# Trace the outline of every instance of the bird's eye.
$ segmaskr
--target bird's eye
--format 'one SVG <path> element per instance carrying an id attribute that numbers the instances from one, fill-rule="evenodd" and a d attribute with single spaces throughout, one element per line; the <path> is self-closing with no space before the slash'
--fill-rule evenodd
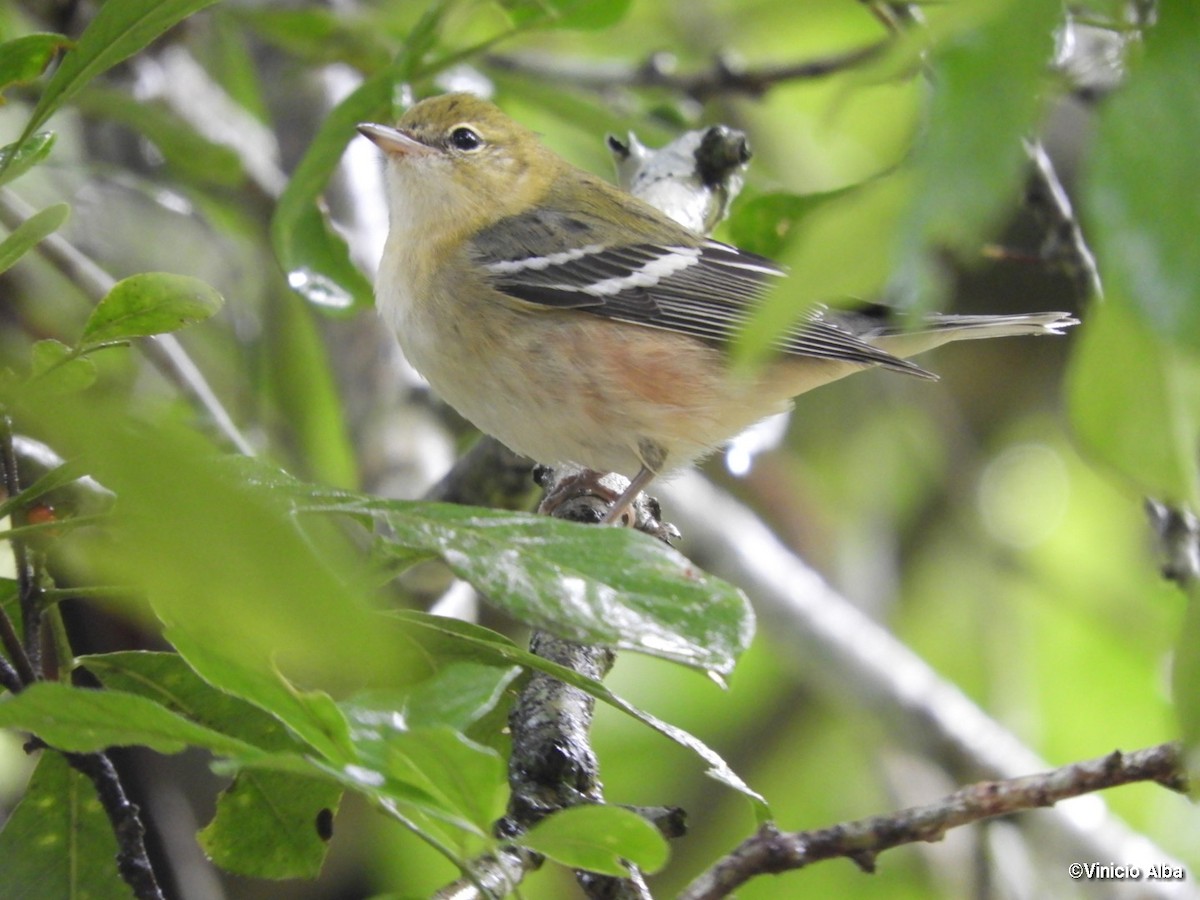
<path id="1" fill-rule="evenodd" d="M 450 142 L 457 149 L 463 151 L 470 151 L 479 148 L 483 142 L 479 134 L 469 127 L 459 126 L 452 131 L 450 135 Z"/>

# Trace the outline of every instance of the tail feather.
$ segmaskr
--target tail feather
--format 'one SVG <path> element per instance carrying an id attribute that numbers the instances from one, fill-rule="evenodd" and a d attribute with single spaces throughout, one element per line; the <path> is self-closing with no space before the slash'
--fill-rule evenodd
<path id="1" fill-rule="evenodd" d="M 1049 312 L 1043 313 L 1004 315 L 972 315 L 938 314 L 925 317 L 913 328 L 904 328 L 902 324 L 882 325 L 861 335 L 865 341 L 897 357 L 905 358 L 917 355 L 947 343 L 963 340 L 1030 335 L 1062 335 L 1066 329 L 1079 323 L 1078 319 L 1067 313 Z"/>
<path id="2" fill-rule="evenodd" d="M 1046 312 L 1042 313 L 1001 315 L 978 315 L 934 314 L 924 317 L 916 327 L 908 328 L 901 323 L 884 326 L 862 336 L 867 339 L 905 335 L 940 334 L 945 337 L 939 343 L 959 340 L 1042 334 L 1062 335 L 1066 328 L 1079 324 L 1079 320 L 1070 314 L 1063 312 Z"/>

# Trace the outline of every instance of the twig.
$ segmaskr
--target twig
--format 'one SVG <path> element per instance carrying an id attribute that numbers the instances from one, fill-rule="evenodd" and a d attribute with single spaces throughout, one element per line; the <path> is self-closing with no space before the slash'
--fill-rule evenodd
<path id="1" fill-rule="evenodd" d="M 754 607 L 760 632 L 779 647 L 786 658 L 804 661 L 804 676 L 840 702 L 862 708 L 924 754 L 942 761 L 958 780 L 1007 779 L 1048 768 L 1048 764 L 896 638 L 831 587 L 788 548 L 751 510 L 692 471 L 663 487 L 673 517 L 688 537 L 687 553 L 710 572 L 744 588 Z M 1106 813 L 1082 815 L 1064 806 L 1055 816 L 1040 823 L 1049 840 L 1069 845 L 1070 852 L 1090 858 L 1175 862 L 1169 854 Z M 1139 896 L 1162 896 L 1153 885 L 1142 883 Z"/>
<path id="2" fill-rule="evenodd" d="M 561 83 L 565 82 L 593 90 L 606 90 L 616 88 L 663 88 L 703 101 L 717 95 L 738 94 L 759 97 L 775 86 L 791 81 L 816 79 L 847 70 L 876 57 L 888 47 L 890 42 L 881 42 L 811 60 L 756 67 L 741 67 L 725 57 L 718 57 L 709 68 L 691 73 L 676 73 L 674 56 L 664 53 L 655 53 L 636 66 L 618 62 L 600 64 L 542 56 L 493 54 L 486 57 L 485 62 L 495 68 Z"/>
<path id="3" fill-rule="evenodd" d="M 1026 152 L 1032 164 L 1032 171 L 1026 201 L 1046 230 L 1040 254 L 1042 260 L 1058 264 L 1071 278 L 1080 293 L 1098 299 L 1103 297 L 1103 288 L 1095 258 L 1086 242 L 1068 196 L 1059 179 L 1052 162 L 1040 141 L 1025 141 Z"/>
<path id="4" fill-rule="evenodd" d="M 108 756 L 102 752 L 92 753 L 64 753 L 68 763 L 91 780 L 113 828 L 118 844 L 117 862 L 120 875 L 129 886 L 137 900 L 163 900 L 163 895 L 155 876 L 144 841 L 145 831 L 140 819 L 138 807 L 127 798 L 117 772 Z"/>
<path id="5" fill-rule="evenodd" d="M 19 693 L 23 686 L 21 679 L 16 670 L 6 659 L 0 656 L 0 686 L 14 694 Z"/>
<path id="6" fill-rule="evenodd" d="M 163 334 L 135 343 L 160 373 L 196 406 L 205 412 L 228 441 L 239 453 L 250 456 L 255 455 L 253 447 L 241 433 L 203 375 L 174 335 Z M 90 258 L 59 234 L 51 234 L 36 245 L 40 255 L 80 289 L 94 304 L 106 296 L 115 284 L 115 279 Z M 17 227 L 35 212 L 9 189 L 0 187 L 0 222 L 10 229 Z"/>
<path id="7" fill-rule="evenodd" d="M 796 870 L 823 860 L 841 857 L 851 859 L 866 872 L 874 872 L 876 855 L 885 850 L 908 843 L 940 841 L 948 830 L 966 824 L 1026 810 L 1050 806 L 1062 800 L 1133 782 L 1154 781 L 1180 793 L 1188 790 L 1180 745 L 1169 743 L 1125 754 L 1117 750 L 1106 756 L 1069 765 L 1047 772 L 1003 781 L 988 781 L 965 787 L 934 803 L 822 829 L 784 834 L 768 824 L 693 882 L 680 896 L 679 900 L 717 900 L 756 875 Z"/>
<path id="8" fill-rule="evenodd" d="M 112 825 L 118 846 L 118 870 L 138 900 L 163 900 L 144 842 L 144 830 L 135 805 L 128 801 L 118 775 L 109 758 L 103 753 L 63 753 L 71 766 L 89 777 Z M 13 661 L 12 667 L 0 658 L 0 682 L 13 693 L 43 677 L 41 650 L 42 637 L 43 599 L 39 574 L 20 535 L 12 534 L 9 538 L 17 564 L 24 643 L 18 640 L 9 617 L 0 610 L 0 637 Z M 0 465 L 5 489 L 11 498 L 20 495 L 20 478 L 17 465 L 11 421 L 7 414 L 0 414 Z M 58 664 L 51 662 L 51 676 Z"/>
<path id="9" fill-rule="evenodd" d="M 1200 579 L 1200 519 L 1189 510 L 1179 508 L 1148 498 L 1145 502 L 1146 512 L 1158 543 L 1163 577 L 1174 581 L 1185 588 Z"/>
<path id="10" fill-rule="evenodd" d="M 495 853 L 479 857 L 470 864 L 473 881 L 465 878 L 444 887 L 431 895 L 430 900 L 493 900 L 504 897 L 523 880 L 525 873 L 539 868 L 543 858 L 521 847 L 505 846 Z"/>
<path id="11" fill-rule="evenodd" d="M 890 33 L 899 34 L 904 28 L 923 23 L 923 16 L 918 4 L 897 2 L 884 2 L 884 0 L 861 0 Z"/>
<path id="12" fill-rule="evenodd" d="M 23 635 L 18 642 L 11 623 L 2 611 L 0 615 L 4 619 L 0 632 L 22 684 L 28 685 L 41 677 L 41 637 L 42 601 L 38 577 L 27 545 L 19 534 L 13 534 L 8 539 L 13 553 L 18 585 L 18 595 Z M 11 419 L 6 412 L 0 412 L 0 464 L 4 487 L 8 497 L 15 498 L 21 493 L 21 481 L 14 450 L 14 434 Z M 24 524 L 23 514 L 19 509 L 14 511 L 12 521 L 19 530 Z"/>

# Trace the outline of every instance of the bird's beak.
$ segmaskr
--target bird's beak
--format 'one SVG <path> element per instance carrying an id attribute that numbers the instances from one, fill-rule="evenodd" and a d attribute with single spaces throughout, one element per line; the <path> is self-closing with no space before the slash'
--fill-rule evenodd
<path id="1" fill-rule="evenodd" d="M 386 153 L 390 155 L 417 157 L 428 155 L 435 152 L 434 149 L 410 137 L 397 129 L 382 125 L 370 123 L 360 123 L 357 127 L 358 131 L 378 146 Z"/>

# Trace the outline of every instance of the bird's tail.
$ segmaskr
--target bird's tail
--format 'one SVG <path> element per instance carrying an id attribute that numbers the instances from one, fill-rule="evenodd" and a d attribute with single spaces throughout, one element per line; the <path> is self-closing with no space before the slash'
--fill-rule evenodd
<path id="1" fill-rule="evenodd" d="M 906 328 L 903 323 L 889 323 L 862 335 L 867 342 L 898 357 L 907 358 L 953 341 L 1027 335 L 1062 335 L 1067 328 L 1079 324 L 1079 320 L 1070 314 L 1061 312 L 1003 315 L 976 315 L 934 314 L 924 317 L 913 327 Z"/>
<path id="2" fill-rule="evenodd" d="M 913 331 L 945 331 L 956 332 L 951 341 L 969 341 L 979 337 L 1011 337 L 1017 335 L 1062 335 L 1064 330 L 1079 324 L 1079 320 L 1067 312 L 1032 312 L 1015 314 L 1011 316 L 957 316 L 939 313 L 926 316 L 923 322 Z"/>

